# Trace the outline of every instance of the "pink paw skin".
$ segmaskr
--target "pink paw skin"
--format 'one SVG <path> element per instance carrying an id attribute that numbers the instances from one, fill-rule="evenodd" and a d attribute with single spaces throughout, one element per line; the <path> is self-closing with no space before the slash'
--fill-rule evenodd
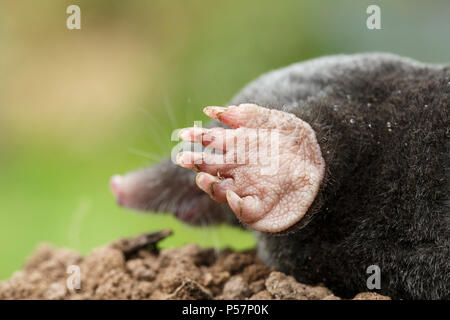
<path id="1" fill-rule="evenodd" d="M 200 172 L 196 175 L 196 183 L 200 189 L 209 194 L 211 198 L 219 202 L 227 202 L 239 220 L 252 229 L 259 231 L 273 233 L 284 231 L 301 220 L 316 197 L 325 172 L 325 165 L 315 133 L 309 124 L 289 113 L 261 107 L 254 104 L 242 104 L 238 106 L 222 107 L 206 107 L 203 112 L 210 117 L 216 119 L 229 126 L 232 129 L 217 128 L 207 129 L 194 127 L 180 130 L 179 137 L 184 141 L 201 143 L 215 152 L 180 152 L 177 157 L 177 165 Z"/>

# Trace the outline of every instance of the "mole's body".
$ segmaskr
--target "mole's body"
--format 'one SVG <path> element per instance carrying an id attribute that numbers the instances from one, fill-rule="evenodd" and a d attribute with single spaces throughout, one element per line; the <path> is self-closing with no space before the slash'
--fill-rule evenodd
<path id="1" fill-rule="evenodd" d="M 194 224 L 225 221 L 235 223 L 239 220 L 257 233 L 259 255 L 266 263 L 294 276 L 300 281 L 308 283 L 324 283 L 337 294 L 347 297 L 361 291 L 367 291 L 368 267 L 375 264 L 381 270 L 381 293 L 397 298 L 450 298 L 450 204 L 449 185 L 450 149 L 450 67 L 429 65 L 387 54 L 361 54 L 359 55 L 326 57 L 294 65 L 266 74 L 249 85 L 231 101 L 231 105 L 243 105 L 226 109 L 213 108 L 205 110 L 208 115 L 228 125 L 234 129 L 215 128 L 202 131 L 201 138 L 208 134 L 214 138 L 203 145 L 215 148 L 214 141 L 228 141 L 223 134 L 250 137 L 255 128 L 278 130 L 280 134 L 279 171 L 270 178 L 256 170 L 259 165 L 228 165 L 194 164 L 194 153 L 186 153 L 178 159 L 180 165 L 201 172 L 195 181 L 195 174 L 168 161 L 157 166 L 112 179 L 113 188 L 121 205 L 139 209 L 174 212 L 179 219 Z M 198 136 L 191 127 L 179 135 L 185 140 L 199 143 Z M 252 139 L 245 150 L 252 154 Z M 281 110 L 268 112 L 265 108 Z M 223 153 L 232 152 L 219 147 Z M 211 127 L 221 125 L 216 121 Z"/>

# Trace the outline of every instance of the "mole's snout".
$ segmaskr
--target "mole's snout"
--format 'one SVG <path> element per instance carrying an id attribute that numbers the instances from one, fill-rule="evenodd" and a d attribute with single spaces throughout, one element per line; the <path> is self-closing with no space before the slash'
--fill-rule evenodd
<path id="1" fill-rule="evenodd" d="M 120 175 L 115 175 L 111 177 L 110 182 L 110 187 L 113 194 L 116 198 L 119 205 L 124 205 L 124 194 L 122 190 L 123 182 L 123 177 Z"/>

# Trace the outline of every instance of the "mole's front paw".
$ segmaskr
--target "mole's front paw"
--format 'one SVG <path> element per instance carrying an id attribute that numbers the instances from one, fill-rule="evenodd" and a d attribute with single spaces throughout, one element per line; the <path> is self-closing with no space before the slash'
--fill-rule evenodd
<path id="1" fill-rule="evenodd" d="M 299 221 L 314 201 L 324 174 L 325 165 L 313 129 L 305 122 L 291 114 L 276 110 L 271 110 L 252 104 L 244 104 L 227 108 L 217 107 L 208 107 L 204 109 L 205 114 L 224 123 L 234 129 L 215 128 L 209 129 L 192 127 L 181 130 L 179 136 L 186 141 L 203 143 L 211 152 L 182 152 L 178 154 L 177 163 L 181 166 L 201 172 L 196 177 L 196 184 L 215 200 L 221 202 L 227 202 L 239 219 L 253 229 L 266 232 L 277 232 L 285 230 Z"/>

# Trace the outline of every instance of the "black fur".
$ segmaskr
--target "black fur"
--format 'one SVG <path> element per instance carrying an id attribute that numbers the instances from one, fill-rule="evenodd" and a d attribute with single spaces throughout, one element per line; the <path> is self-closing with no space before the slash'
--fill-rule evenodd
<path id="1" fill-rule="evenodd" d="M 358 54 L 360 55 L 326 57 L 275 71 L 261 77 L 248 86 L 232 100 L 230 104 L 250 102 L 269 108 L 274 108 L 293 113 L 310 124 L 315 129 L 327 167 L 326 176 L 316 199 L 301 226 L 280 235 L 257 233 L 259 239 L 258 248 L 261 258 L 268 264 L 295 276 L 299 281 L 309 283 L 324 283 L 338 295 L 349 297 L 360 291 L 366 291 L 367 266 L 378 265 L 381 270 L 381 293 L 395 298 L 412 299 L 450 299 L 450 206 L 449 185 L 450 125 L 449 118 L 450 96 L 450 66 L 433 66 L 387 54 Z M 209 206 L 209 217 L 214 216 L 214 209 L 224 213 L 224 206 Z M 168 182 L 157 187 L 173 189 L 177 187 Z M 192 180 L 192 189 L 196 190 L 192 173 L 185 173 Z M 206 204 L 211 200 L 203 198 Z"/>

